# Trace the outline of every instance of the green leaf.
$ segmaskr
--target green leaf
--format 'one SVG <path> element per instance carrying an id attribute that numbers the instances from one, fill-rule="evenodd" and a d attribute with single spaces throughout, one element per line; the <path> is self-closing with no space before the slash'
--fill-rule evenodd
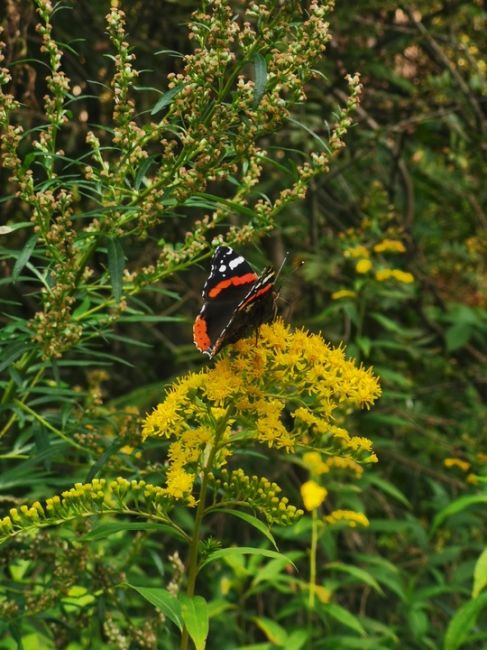
<path id="1" fill-rule="evenodd" d="M 0 235 L 5 235 L 20 229 L 29 227 L 33 227 L 34 224 L 31 222 L 20 222 L 18 223 L 1 226 L 0 227 Z"/>
<path id="2" fill-rule="evenodd" d="M 480 593 L 484 588 L 487 584 L 487 546 L 479 557 L 476 563 L 474 571 L 474 580 L 472 593 L 472 597 L 474 598 L 478 597 Z"/>
<path id="3" fill-rule="evenodd" d="M 372 313 L 372 317 L 379 323 L 388 331 L 403 335 L 404 332 L 402 324 L 387 317 L 380 313 Z"/>
<path id="4" fill-rule="evenodd" d="M 230 514 L 241 519 L 258 530 L 260 532 L 269 540 L 276 549 L 278 548 L 275 540 L 267 525 L 263 522 L 254 516 L 247 513 L 232 509 L 228 508 L 218 508 L 218 511 Z"/>
<path id="5" fill-rule="evenodd" d="M 253 620 L 269 641 L 274 645 L 287 647 L 287 634 L 284 628 L 280 626 L 277 622 L 271 619 L 263 617 L 254 617 Z"/>
<path id="6" fill-rule="evenodd" d="M 120 240 L 116 238 L 107 238 L 107 245 L 108 267 L 112 289 L 113 296 L 116 302 L 118 303 L 122 294 L 123 282 L 123 273 L 125 265 L 125 255 Z"/>
<path id="7" fill-rule="evenodd" d="M 337 561 L 336 562 L 326 563 L 325 568 L 344 572 L 364 583 L 370 586 L 379 593 L 384 594 L 379 584 L 371 574 L 362 568 L 352 565 L 345 564 Z"/>
<path id="8" fill-rule="evenodd" d="M 2 351 L 2 361 L 0 364 L 0 372 L 6 368 L 14 361 L 21 356 L 24 351 L 29 347 L 29 343 L 26 341 L 19 341 L 8 346 L 6 351 Z"/>
<path id="9" fill-rule="evenodd" d="M 129 531 L 133 530 L 140 531 L 154 531 L 169 532 L 173 536 L 180 536 L 177 530 L 168 525 L 148 522 L 136 522 L 118 521 L 120 522 L 104 523 L 101 524 L 85 535 L 80 538 L 81 541 L 96 541 L 106 539 L 112 535 L 122 531 Z"/>
<path id="10" fill-rule="evenodd" d="M 15 281 L 17 280 L 20 273 L 30 258 L 35 248 L 37 242 L 38 236 L 33 234 L 26 243 L 24 247 L 20 252 L 13 268 L 12 275 L 12 280 Z"/>
<path id="11" fill-rule="evenodd" d="M 442 510 L 434 517 L 432 525 L 432 533 L 443 523 L 445 519 L 460 512 L 465 509 L 473 505 L 482 504 L 487 504 L 487 494 L 478 494 L 476 495 L 469 495 L 463 496 L 450 503 L 447 507 Z"/>
<path id="12" fill-rule="evenodd" d="M 444 650 L 457 650 L 467 640 L 467 636 L 470 630 L 474 625 L 478 615 L 487 605 L 487 592 L 478 597 L 468 602 L 457 610 L 450 622 L 447 629 L 444 640 Z"/>
<path id="13" fill-rule="evenodd" d="M 384 493 L 393 498 L 404 505 L 408 508 L 411 508 L 411 505 L 409 501 L 399 490 L 399 489 L 388 481 L 377 475 L 372 474 L 368 476 L 368 483 L 376 487 Z"/>
<path id="14" fill-rule="evenodd" d="M 294 564 L 290 558 L 278 552 L 267 549 L 262 549 L 251 547 L 232 547 L 230 548 L 220 549 L 210 554 L 200 566 L 200 570 L 211 562 L 229 557 L 243 555 L 255 555 L 277 559 L 286 559 L 288 563 L 294 566 Z"/>
<path id="15" fill-rule="evenodd" d="M 307 640 L 309 635 L 308 631 L 301 629 L 296 629 L 291 632 L 288 636 L 286 643 L 286 650 L 300 650 L 305 644 Z"/>
<path id="16" fill-rule="evenodd" d="M 356 337 L 355 341 L 358 347 L 363 353 L 365 357 L 369 357 L 372 343 L 371 339 L 365 336 L 359 336 L 357 337 Z"/>
<path id="17" fill-rule="evenodd" d="M 204 650 L 209 629 L 209 619 L 208 606 L 206 600 L 200 596 L 189 597 L 185 595 L 180 596 L 182 617 L 188 633 L 194 643 L 196 650 Z"/>
<path id="18" fill-rule="evenodd" d="M 324 611 L 333 618 L 347 627 L 357 632 L 362 636 L 365 636 L 365 631 L 358 619 L 346 609 L 335 603 L 327 603 L 321 605 Z"/>
<path id="19" fill-rule="evenodd" d="M 454 351 L 464 346 L 470 339 L 473 332 L 472 327 L 466 323 L 460 322 L 448 328 L 445 335 L 446 341 L 447 351 L 450 352 Z"/>
<path id="20" fill-rule="evenodd" d="M 154 115 L 160 111 L 167 106 L 171 104 L 173 100 L 176 96 L 181 90 L 183 86 L 182 85 L 178 85 L 163 94 L 156 103 L 151 111 L 151 115 Z"/>
<path id="21" fill-rule="evenodd" d="M 259 104 L 264 94 L 267 81 L 267 68 L 266 59 L 261 54 L 257 53 L 253 61 L 254 73 L 254 81 L 255 83 L 254 90 L 253 107 L 256 108 Z"/>
<path id="22" fill-rule="evenodd" d="M 183 621 L 181 609 L 181 603 L 172 595 L 166 590 L 161 588 L 141 587 L 126 583 L 126 585 L 136 591 L 152 604 L 159 609 L 182 631 L 183 627 Z"/>
<path id="23" fill-rule="evenodd" d="M 263 582 L 274 582 L 288 564 L 287 559 L 281 558 L 280 559 L 276 559 L 269 562 L 262 568 L 256 573 L 252 582 L 253 586 Z"/>

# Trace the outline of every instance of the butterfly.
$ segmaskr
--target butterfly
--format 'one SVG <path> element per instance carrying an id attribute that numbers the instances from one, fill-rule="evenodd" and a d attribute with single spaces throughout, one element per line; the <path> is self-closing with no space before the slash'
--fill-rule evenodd
<path id="1" fill-rule="evenodd" d="M 203 305 L 195 320 L 193 328 L 193 338 L 197 349 L 212 358 L 226 345 L 237 341 L 247 335 L 252 329 L 256 329 L 262 324 L 275 318 L 277 293 L 274 288 L 276 273 L 272 268 L 266 268 L 260 276 L 256 274 L 244 257 L 235 252 L 231 247 L 219 246 L 213 255 L 210 273 L 202 291 Z"/>

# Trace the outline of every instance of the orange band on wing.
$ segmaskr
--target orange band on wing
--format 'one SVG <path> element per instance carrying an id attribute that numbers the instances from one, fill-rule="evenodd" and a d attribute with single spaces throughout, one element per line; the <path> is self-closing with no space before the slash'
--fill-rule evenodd
<path id="1" fill-rule="evenodd" d="M 239 305 L 239 310 L 243 309 L 244 308 L 249 304 L 250 304 L 257 298 L 261 295 L 272 289 L 273 285 L 274 284 L 270 283 L 261 288 L 261 289 L 249 296 L 246 301 Z"/>
<path id="2" fill-rule="evenodd" d="M 236 276 L 223 280 L 216 285 L 207 293 L 210 298 L 215 298 L 221 291 L 231 286 L 235 286 L 243 284 L 248 284 L 257 280 L 258 276 L 254 273 L 248 273 L 241 276 Z"/>
<path id="3" fill-rule="evenodd" d="M 194 342 L 199 351 L 204 352 L 208 351 L 211 346 L 211 342 L 207 332 L 207 328 L 206 321 L 202 317 L 198 315 L 195 320 L 193 328 L 193 336 Z"/>

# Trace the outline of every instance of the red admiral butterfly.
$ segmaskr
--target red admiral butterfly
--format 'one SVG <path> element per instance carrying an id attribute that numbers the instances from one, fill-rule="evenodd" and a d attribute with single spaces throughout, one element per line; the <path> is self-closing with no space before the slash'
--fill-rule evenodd
<path id="1" fill-rule="evenodd" d="M 259 277 L 253 270 L 243 256 L 237 254 L 232 248 L 225 246 L 218 246 L 211 261 L 211 270 L 202 292 L 204 304 L 195 320 L 193 328 L 193 336 L 196 347 L 211 358 L 224 346 L 237 341 L 247 335 L 252 328 L 257 328 L 263 323 L 272 320 L 275 316 L 276 293 L 274 289 L 275 271 L 267 267 Z"/>

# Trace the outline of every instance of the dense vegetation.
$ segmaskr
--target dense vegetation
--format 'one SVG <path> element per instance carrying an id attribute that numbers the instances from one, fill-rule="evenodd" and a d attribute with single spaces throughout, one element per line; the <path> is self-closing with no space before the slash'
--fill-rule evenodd
<path id="1" fill-rule="evenodd" d="M 0 78 L 1 165 L 0 170 L 0 648 L 89 648 L 334 649 L 475 649 L 487 647 L 487 186 L 487 61 L 485 51 L 487 12 L 481 0 L 414 0 L 408 4 L 377 0 L 355 3 L 212 0 L 52 3 L 48 0 L 6 0 Z M 285 262 L 277 280 L 279 320 L 208 360 L 193 346 L 191 329 L 216 245 L 231 245 L 259 270 Z"/>

